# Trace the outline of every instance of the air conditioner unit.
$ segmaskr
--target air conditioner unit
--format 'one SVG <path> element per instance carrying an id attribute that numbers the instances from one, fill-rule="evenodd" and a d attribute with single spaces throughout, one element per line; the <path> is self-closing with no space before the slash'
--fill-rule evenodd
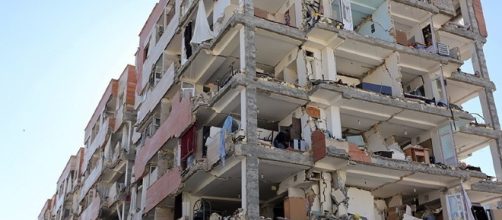
<path id="1" fill-rule="evenodd" d="M 191 84 L 183 82 L 182 85 L 182 95 L 185 97 L 194 97 L 195 95 L 195 86 Z"/>
<path id="2" fill-rule="evenodd" d="M 450 52 L 449 47 L 448 45 L 441 43 L 439 43 L 437 44 L 438 48 L 438 54 L 444 56 L 450 56 Z"/>
<path id="3" fill-rule="evenodd" d="M 161 119 L 157 117 L 155 117 L 153 121 L 154 126 L 157 128 L 159 128 L 161 124 Z"/>

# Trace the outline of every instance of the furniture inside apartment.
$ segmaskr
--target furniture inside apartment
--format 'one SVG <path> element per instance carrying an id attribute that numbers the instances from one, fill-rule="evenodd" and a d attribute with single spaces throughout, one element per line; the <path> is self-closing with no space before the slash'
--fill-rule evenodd
<path id="1" fill-rule="evenodd" d="M 430 164 L 430 156 L 429 149 L 424 148 L 419 146 L 413 146 L 411 145 L 405 148 L 404 147 L 404 151 L 406 156 L 411 158 L 412 161 L 419 162 L 423 163 Z"/>

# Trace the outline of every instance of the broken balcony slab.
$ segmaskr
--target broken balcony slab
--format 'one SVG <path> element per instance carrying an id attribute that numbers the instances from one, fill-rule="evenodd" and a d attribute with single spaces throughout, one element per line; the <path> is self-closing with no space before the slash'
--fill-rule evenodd
<path id="1" fill-rule="evenodd" d="M 242 158 L 235 155 L 229 155 L 226 159 L 224 165 L 223 163 L 219 163 L 209 170 L 199 166 L 190 167 L 182 177 L 183 187 L 183 191 L 196 195 L 200 195 L 220 197 L 235 198 L 240 192 L 241 164 Z M 229 189 L 227 190 L 209 190 L 215 187 L 224 187 L 220 189 Z M 211 195 L 204 194 L 204 191 L 210 191 Z"/>
<path id="2" fill-rule="evenodd" d="M 297 165 L 302 166 L 306 169 L 314 165 L 312 158 L 308 152 L 299 152 L 270 147 L 265 147 L 257 145 L 243 144 L 239 144 L 235 146 L 235 151 L 236 155 L 249 156 L 254 156 L 262 159 L 271 161 L 284 162 Z"/>
<path id="3" fill-rule="evenodd" d="M 502 135 L 502 131 L 498 130 L 495 130 L 492 128 L 480 126 L 468 125 L 466 126 L 458 127 L 458 132 L 469 134 L 486 137 L 489 138 L 493 139 L 497 139 L 501 137 Z"/>
<path id="4" fill-rule="evenodd" d="M 211 82 L 216 81 L 225 76 L 227 72 L 235 72 L 240 68 L 234 64 L 239 63 L 240 49 L 240 38 L 239 34 L 244 24 L 249 24 L 246 22 L 252 22 L 256 27 L 257 64 L 269 66 L 276 66 L 280 60 L 293 50 L 301 45 L 306 36 L 297 29 L 288 26 L 275 23 L 266 20 L 253 17 L 246 17 L 240 14 L 235 14 L 229 21 L 222 32 L 209 43 L 200 45 L 193 54 L 177 73 L 175 78 L 190 82 L 203 84 L 209 81 Z"/>
<path id="5" fill-rule="evenodd" d="M 324 33 L 319 31 L 321 30 L 333 33 L 339 38 L 345 40 L 349 39 L 355 41 L 367 44 L 371 44 L 373 47 L 384 48 L 391 51 L 396 51 L 400 53 L 408 54 L 414 56 L 421 57 L 435 62 L 442 63 L 454 63 L 460 65 L 463 63 L 457 59 L 436 54 L 432 53 L 426 51 L 408 47 L 395 43 L 389 42 L 369 36 L 363 36 L 351 31 L 344 30 L 338 29 L 330 25 L 321 23 L 317 23 L 313 29 L 307 34 L 307 38 L 319 38 L 319 36 L 315 36 L 312 34 L 319 33 Z"/>
<path id="6" fill-rule="evenodd" d="M 125 160 L 120 160 L 112 166 L 105 166 L 102 177 L 101 177 L 103 181 L 110 182 L 118 181 L 117 180 L 118 178 L 126 172 L 127 161 Z"/>
<path id="7" fill-rule="evenodd" d="M 472 154 L 472 153 L 481 149 L 488 146 L 490 142 L 496 140 L 502 135 L 500 131 L 497 131 L 490 128 L 472 126 L 466 125 L 468 126 L 459 127 L 456 132 L 453 133 L 454 140 L 456 144 L 457 152 L 459 158 L 466 158 Z"/>
<path id="8" fill-rule="evenodd" d="M 370 161 L 363 161 L 358 159 L 354 160 L 353 158 L 348 157 L 348 159 L 350 162 L 348 167 L 359 164 L 370 166 L 378 167 L 391 170 L 407 171 L 417 173 L 421 173 L 429 175 L 442 176 L 446 176 L 450 177 L 466 179 L 471 178 L 487 178 L 487 175 L 481 172 L 473 171 L 468 171 L 460 170 L 455 168 L 451 168 L 445 169 L 434 164 L 428 164 L 410 161 L 393 159 L 388 158 L 374 155 L 368 155 Z M 327 157 L 345 158 L 347 159 L 347 154 L 341 154 L 336 151 L 328 151 Z"/>
<path id="9" fill-rule="evenodd" d="M 395 2 L 410 6 L 415 8 L 427 11 L 431 13 L 435 14 L 439 13 L 440 10 L 435 6 L 434 5 L 424 1 L 414 0 L 392 0 Z"/>
<path id="10" fill-rule="evenodd" d="M 326 146 L 326 155 L 332 155 L 330 156 L 325 156 L 321 159 L 315 162 L 314 167 L 321 170 L 326 171 L 330 171 L 342 169 L 346 168 L 349 163 L 350 157 L 345 150 L 343 150 L 333 146 Z"/>
<path id="11" fill-rule="evenodd" d="M 473 203 L 487 203 L 491 201 L 499 200 L 502 196 L 502 183 L 500 182 L 488 181 L 482 181 L 475 183 L 471 184 L 470 189 L 466 189 L 467 193 L 469 197 Z"/>
<path id="12" fill-rule="evenodd" d="M 245 86 L 252 86 L 257 88 L 257 106 L 260 111 L 257 118 L 269 121 L 279 121 L 299 107 L 308 103 L 308 96 L 306 91 L 302 88 L 290 84 L 262 79 L 253 80 L 249 79 L 243 74 L 237 74 L 232 77 L 226 85 L 222 88 L 212 97 L 205 102 L 199 104 L 195 109 L 196 115 L 201 115 L 210 116 L 204 122 L 210 123 L 214 119 L 221 120 L 226 115 L 240 115 L 240 94 Z"/>
<path id="13" fill-rule="evenodd" d="M 452 72 L 450 76 L 446 79 L 449 81 L 454 81 L 461 82 L 465 84 L 477 86 L 493 90 L 496 90 L 496 85 L 491 81 L 475 76 L 475 75 L 463 72 Z M 448 83 L 448 86 L 450 86 L 450 83 Z"/>
<path id="14" fill-rule="evenodd" d="M 372 157 L 370 163 L 356 161 L 352 161 L 346 168 L 347 174 L 347 185 L 353 186 L 371 191 L 374 196 L 380 198 L 388 198 L 398 194 L 405 195 L 413 195 L 438 190 L 442 190 L 459 184 L 461 180 L 470 176 L 466 171 L 462 173 L 454 170 L 437 168 L 432 166 L 413 162 L 393 160 L 388 158 Z"/>
<path id="15" fill-rule="evenodd" d="M 266 31 L 271 32 L 299 41 L 305 41 L 306 37 L 306 33 L 296 28 L 286 25 L 270 21 L 262 18 L 256 17 L 247 16 L 242 14 L 237 14 L 233 16 L 235 17 L 235 22 L 243 24 L 251 25 L 252 26 Z"/>
<path id="16" fill-rule="evenodd" d="M 425 17 L 414 17 L 413 14 L 417 14 L 418 11 L 422 11 L 421 15 L 423 12 L 427 12 L 427 19 L 431 17 L 436 25 L 441 25 L 450 20 L 455 16 L 454 6 L 451 0 L 435 0 L 431 1 L 409 0 L 392 0 L 390 7 L 393 15 L 400 13 L 399 17 L 405 18 L 408 20 L 423 21 Z"/>
<path id="17" fill-rule="evenodd" d="M 450 103 L 460 106 L 466 102 L 478 96 L 483 89 L 484 88 L 473 84 L 469 84 L 461 81 L 453 80 L 452 80 L 448 78 L 447 81 L 448 84 L 447 88 L 446 88 L 450 99 Z"/>
<path id="18" fill-rule="evenodd" d="M 333 97 L 326 97 L 327 93 L 333 96 L 333 92 L 337 92 L 342 95 L 343 98 L 347 100 L 356 100 L 353 102 L 363 101 L 376 104 L 381 105 L 387 108 L 397 108 L 434 115 L 445 118 L 452 118 L 452 112 L 448 108 L 412 101 L 410 99 L 396 98 L 359 89 L 337 84 L 319 84 L 310 91 L 311 95 L 311 99 L 316 100 L 316 102 L 324 103 L 330 105 L 329 101 L 326 100 Z M 460 118 L 472 121 L 474 118 L 468 113 L 463 111 L 453 110 L 455 118 Z M 369 108 L 363 108 L 367 110 Z"/>
<path id="19" fill-rule="evenodd" d="M 445 23 L 447 24 L 443 25 L 439 31 L 440 32 L 446 32 L 455 35 L 459 37 L 465 38 L 471 40 L 476 40 L 478 36 L 477 35 L 477 34 L 470 30 L 466 27 L 465 26 L 457 25 L 453 23 Z"/>

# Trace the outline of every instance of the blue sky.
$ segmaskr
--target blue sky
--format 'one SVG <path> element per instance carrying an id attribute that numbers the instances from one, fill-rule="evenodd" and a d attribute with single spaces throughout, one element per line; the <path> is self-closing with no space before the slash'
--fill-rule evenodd
<path id="1" fill-rule="evenodd" d="M 83 145 L 83 130 L 109 80 L 113 77 L 118 77 L 126 64 L 135 62 L 133 57 L 138 41 L 138 33 L 157 0 L 98 0 L 76 1 L 51 0 L 41 1 L 30 0 L 20 1 L 12 1 L 2 0 L 0 4 L 0 52 L 0 91 L 2 95 L 0 113 L 0 170 L 3 180 L 0 186 L 2 219 L 11 220 L 36 219 L 44 203 L 56 190 L 56 182 L 70 155 L 76 153 L 77 149 Z M 497 20 L 499 11 L 502 7 L 502 2 L 484 0 L 484 6 L 490 37 L 485 48 L 492 79 L 498 85 L 502 85 L 502 67 L 497 65 L 499 61 L 497 52 L 502 51 L 502 27 Z M 471 162 L 483 166 L 485 171 L 492 174 L 489 152 L 484 151 L 473 156 Z M 502 101 L 501 94 L 497 91 L 496 98 L 500 105 Z M 477 109 L 472 104 L 469 109 Z"/>

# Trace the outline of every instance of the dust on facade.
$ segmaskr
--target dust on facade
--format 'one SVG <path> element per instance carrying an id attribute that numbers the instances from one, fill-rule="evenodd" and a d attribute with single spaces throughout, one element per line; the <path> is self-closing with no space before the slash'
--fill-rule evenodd
<path id="1" fill-rule="evenodd" d="M 502 175 L 501 155 L 502 137 L 493 94 L 496 85 L 490 81 L 483 50 L 487 34 L 480 0 L 159 0 L 139 35 L 139 47 L 136 53 L 136 66 L 128 65 L 118 79 L 112 79 L 85 130 L 84 146 L 72 156 L 58 181 L 56 194 L 45 203 L 38 220 L 95 219 L 133 220 L 147 219 L 401 219 L 502 219 Z M 484 147 L 490 148 L 497 177 L 488 176 L 477 167 L 460 162 Z M 478 100 L 483 112 L 466 112 L 461 106 L 472 99 Z"/>

